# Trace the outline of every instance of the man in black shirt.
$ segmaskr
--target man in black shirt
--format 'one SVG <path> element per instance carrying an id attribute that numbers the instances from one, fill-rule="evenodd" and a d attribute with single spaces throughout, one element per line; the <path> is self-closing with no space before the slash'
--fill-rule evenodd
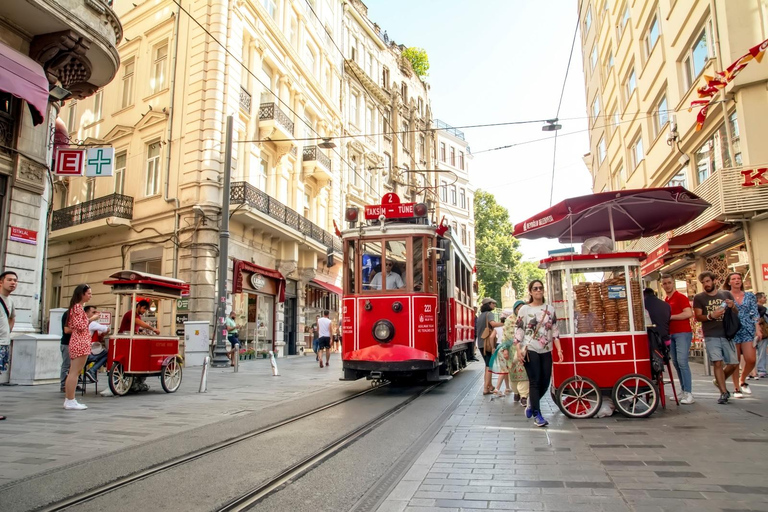
<path id="1" fill-rule="evenodd" d="M 666 343 L 670 340 L 669 331 L 669 323 L 671 315 L 671 307 L 664 301 L 658 298 L 655 293 L 651 288 L 644 289 L 644 299 L 645 307 L 653 323 L 662 340 Z"/>

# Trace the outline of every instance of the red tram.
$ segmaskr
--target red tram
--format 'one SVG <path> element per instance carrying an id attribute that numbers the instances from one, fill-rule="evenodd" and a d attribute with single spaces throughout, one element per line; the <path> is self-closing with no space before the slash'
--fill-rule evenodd
<path id="1" fill-rule="evenodd" d="M 427 217 L 428 211 L 426 204 L 401 203 L 396 194 L 385 194 L 381 205 L 365 206 L 364 219 L 358 219 L 360 213 L 357 208 L 348 208 L 344 216 L 350 227 L 342 233 L 344 248 L 343 290 L 341 327 L 343 339 L 343 380 L 355 380 L 359 378 L 397 380 L 414 378 L 435 381 L 455 373 L 466 366 L 473 352 L 474 314 L 472 287 L 472 267 L 466 254 L 446 226 L 429 225 Z"/>

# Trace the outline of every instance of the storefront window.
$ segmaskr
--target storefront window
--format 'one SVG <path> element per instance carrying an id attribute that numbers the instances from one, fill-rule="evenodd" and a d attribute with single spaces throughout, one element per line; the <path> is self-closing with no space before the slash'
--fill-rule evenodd
<path id="1" fill-rule="evenodd" d="M 644 329 L 644 316 L 641 295 L 639 266 L 630 266 L 630 289 L 627 290 L 624 265 L 613 267 L 571 270 L 571 282 L 573 289 L 573 306 L 577 333 L 630 332 L 632 325 L 629 308 L 628 297 L 632 298 L 635 331 Z"/>

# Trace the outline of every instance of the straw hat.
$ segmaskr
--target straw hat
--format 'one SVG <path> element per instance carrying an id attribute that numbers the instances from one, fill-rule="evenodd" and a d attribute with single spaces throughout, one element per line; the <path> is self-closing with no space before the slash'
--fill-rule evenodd
<path id="1" fill-rule="evenodd" d="M 481 305 L 486 305 L 490 303 L 497 303 L 497 301 L 496 300 L 489 297 L 487 297 L 482 300 Z"/>

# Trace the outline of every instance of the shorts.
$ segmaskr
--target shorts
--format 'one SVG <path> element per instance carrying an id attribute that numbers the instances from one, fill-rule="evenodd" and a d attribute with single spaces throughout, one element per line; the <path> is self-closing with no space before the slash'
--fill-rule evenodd
<path id="1" fill-rule="evenodd" d="M 321 350 L 326 349 L 330 349 L 331 345 L 331 339 L 328 335 L 323 337 L 319 337 L 317 341 L 318 341 L 318 349 Z"/>
<path id="2" fill-rule="evenodd" d="M 485 367 L 488 368 L 490 367 L 490 360 L 494 352 L 486 353 L 484 350 L 480 349 L 480 354 L 481 352 L 485 365 Z"/>
<path id="3" fill-rule="evenodd" d="M 708 357 L 711 362 L 721 361 L 725 364 L 738 364 L 738 358 L 734 342 L 721 337 L 705 337 L 705 344 Z"/>
<path id="4" fill-rule="evenodd" d="M 0 373 L 7 371 L 8 367 L 10 351 L 10 345 L 0 345 Z"/>
<path id="5" fill-rule="evenodd" d="M 228 337 L 228 341 L 230 342 L 232 349 L 236 344 L 240 344 L 240 341 L 237 333 L 233 334 L 229 334 Z"/>

